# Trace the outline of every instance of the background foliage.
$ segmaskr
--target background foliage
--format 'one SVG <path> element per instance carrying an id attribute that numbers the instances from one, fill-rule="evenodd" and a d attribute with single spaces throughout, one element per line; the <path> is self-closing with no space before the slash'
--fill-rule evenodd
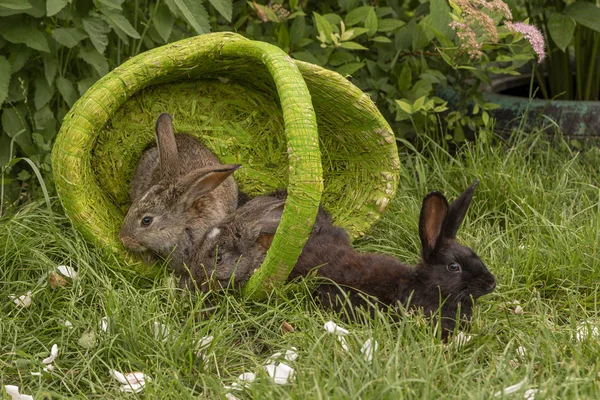
<path id="1" fill-rule="evenodd" d="M 449 25 L 452 19 L 461 20 L 461 11 L 444 0 L 378 1 L 348 0 L 303 1 L 297 0 L 273 1 L 266 3 L 225 0 L 134 0 L 0 0 L 0 97 L 2 128 L 0 135 L 0 165 L 3 169 L 2 177 L 12 199 L 31 194 L 29 187 L 35 181 L 28 169 L 6 164 L 16 155 L 28 157 L 51 183 L 50 149 L 61 122 L 68 109 L 97 79 L 129 58 L 148 49 L 194 35 L 211 31 L 235 31 L 250 38 L 274 43 L 298 59 L 310 62 L 338 71 L 371 96 L 399 138 L 413 138 L 418 131 L 439 134 L 440 120 L 445 124 L 445 138 L 462 142 L 466 131 L 475 132 L 483 141 L 491 135 L 493 122 L 486 111 L 496 106 L 483 102 L 479 85 L 487 82 L 491 73 L 511 72 L 532 58 L 532 53 L 519 37 L 499 28 L 499 36 L 505 43 L 484 43 L 482 58 L 474 60 L 460 48 L 456 35 Z M 450 113 L 437 92 L 448 85 L 461 95 L 462 100 Z M 492 15 L 497 26 L 502 17 Z"/>

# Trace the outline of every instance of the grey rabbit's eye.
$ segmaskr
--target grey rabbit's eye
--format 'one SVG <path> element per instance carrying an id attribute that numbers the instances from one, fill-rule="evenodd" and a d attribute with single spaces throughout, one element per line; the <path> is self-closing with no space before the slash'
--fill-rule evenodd
<path id="1" fill-rule="evenodd" d="M 222 256 L 220 252 L 217 252 L 215 256 L 216 264 L 219 265 L 221 264 L 222 260 Z"/>
<path id="2" fill-rule="evenodd" d="M 144 216 L 141 221 L 141 225 L 146 227 L 150 225 L 152 222 L 152 217 L 146 216 Z"/>
<path id="3" fill-rule="evenodd" d="M 450 272 L 459 272 L 461 271 L 461 267 L 458 263 L 454 262 L 447 265 L 447 270 Z"/>

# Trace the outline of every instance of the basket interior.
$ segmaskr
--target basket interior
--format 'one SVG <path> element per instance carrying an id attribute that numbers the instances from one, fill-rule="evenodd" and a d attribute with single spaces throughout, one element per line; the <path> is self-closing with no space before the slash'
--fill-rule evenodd
<path id="1" fill-rule="evenodd" d="M 200 138 L 223 163 L 238 163 L 245 166 L 234 175 L 242 191 L 254 196 L 287 186 L 288 159 L 282 112 L 273 87 L 268 84 L 256 84 L 264 81 L 257 78 L 251 85 L 249 77 L 239 80 L 239 71 L 230 70 L 216 79 L 188 80 L 158 84 L 142 90 L 125 102 L 97 137 L 92 152 L 92 168 L 100 185 L 123 213 L 127 211 L 129 182 L 136 164 L 145 148 L 154 141 L 154 125 L 156 117 L 162 112 L 172 113 L 175 132 L 187 132 Z M 347 116 L 352 114 L 352 104 L 345 112 L 339 113 L 340 104 L 325 98 L 329 92 L 324 89 L 311 91 L 317 117 L 324 179 L 323 205 L 332 215 L 336 223 L 348 229 L 354 237 L 361 235 L 374 217 L 379 215 L 381 204 L 376 204 L 377 192 L 384 197 L 389 197 L 389 183 L 386 191 L 385 178 L 381 172 L 390 169 L 390 153 L 380 134 L 376 132 L 379 121 L 352 120 Z M 115 234 L 119 227 L 114 225 Z"/>

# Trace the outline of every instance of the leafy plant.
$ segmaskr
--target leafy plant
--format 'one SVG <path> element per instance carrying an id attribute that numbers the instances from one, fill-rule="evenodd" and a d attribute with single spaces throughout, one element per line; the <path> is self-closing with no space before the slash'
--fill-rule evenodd
<path id="1" fill-rule="evenodd" d="M 10 162 L 10 150 L 14 145 L 20 155 L 26 156 L 42 170 L 47 178 L 51 176 L 50 159 L 51 145 L 63 118 L 69 108 L 95 81 L 128 58 L 148 49 L 195 34 L 208 32 L 219 24 L 226 25 L 232 20 L 232 0 L 210 0 L 205 5 L 196 0 L 138 0 L 134 1 L 114 0 L 5 0 L 0 3 L 0 100 L 2 129 L 0 133 L 0 169 Z M 7 182 L 12 179 L 28 185 L 32 177 L 28 171 L 23 169 L 7 175 Z"/>
<path id="2" fill-rule="evenodd" d="M 542 94 L 547 98 L 555 98 L 569 100 L 600 100 L 600 5 L 595 1 L 535 0 L 533 1 L 523 1 L 519 3 L 534 24 L 542 30 L 549 48 L 547 61 L 537 68 L 537 80 Z"/>

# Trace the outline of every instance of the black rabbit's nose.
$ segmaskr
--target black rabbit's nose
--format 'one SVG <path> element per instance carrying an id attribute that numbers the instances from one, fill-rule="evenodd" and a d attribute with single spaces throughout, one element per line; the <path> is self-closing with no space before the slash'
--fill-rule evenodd
<path id="1" fill-rule="evenodd" d="M 492 291 L 495 289 L 496 285 L 496 284 L 495 280 L 491 280 L 487 282 L 489 290 Z"/>

